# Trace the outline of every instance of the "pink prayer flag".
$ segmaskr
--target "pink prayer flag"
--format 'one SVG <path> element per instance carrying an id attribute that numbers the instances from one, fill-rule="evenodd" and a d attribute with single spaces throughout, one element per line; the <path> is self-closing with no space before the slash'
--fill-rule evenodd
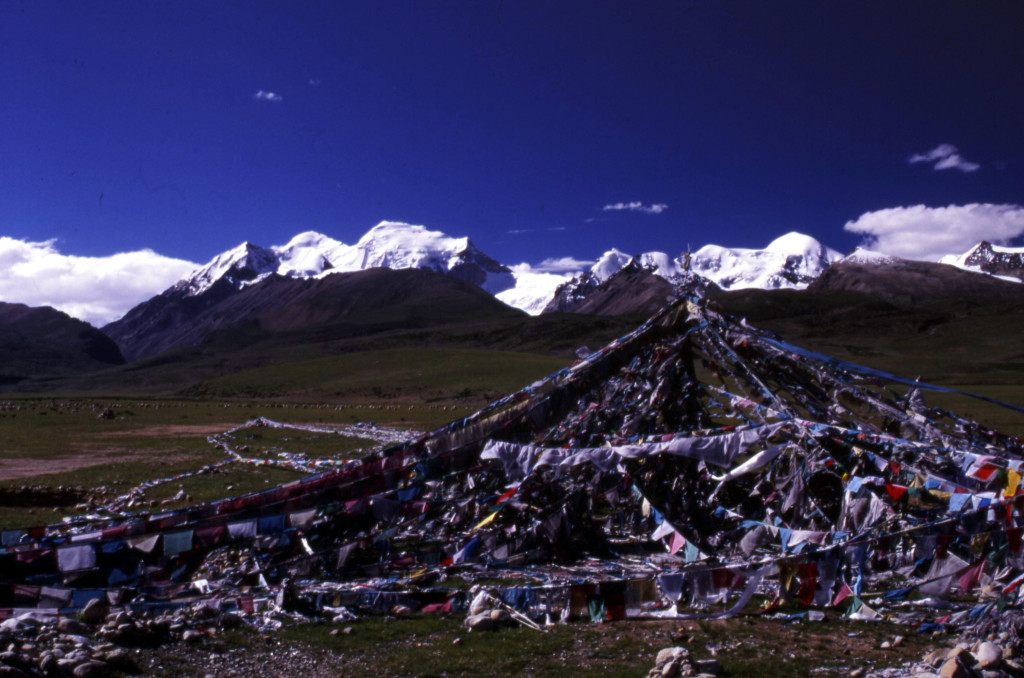
<path id="1" fill-rule="evenodd" d="M 968 567 L 958 579 L 958 583 L 963 593 L 967 593 L 976 586 L 980 579 L 983 569 L 985 560 L 981 559 L 975 564 Z"/>
<path id="2" fill-rule="evenodd" d="M 675 554 L 686 545 L 686 539 L 677 531 L 673 531 L 670 544 L 670 553 Z"/>
<path id="3" fill-rule="evenodd" d="M 832 605 L 836 606 L 848 597 L 853 594 L 852 590 L 844 580 L 841 588 L 837 593 L 833 600 Z"/>

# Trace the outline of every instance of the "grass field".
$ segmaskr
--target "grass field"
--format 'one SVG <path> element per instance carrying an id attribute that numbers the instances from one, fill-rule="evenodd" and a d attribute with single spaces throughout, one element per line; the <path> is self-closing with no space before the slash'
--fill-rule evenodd
<path id="1" fill-rule="evenodd" d="M 13 397 L 0 402 L 0 527 L 34 525 L 81 513 L 82 496 L 99 500 L 112 498 L 141 483 L 189 472 L 227 457 L 207 440 L 259 416 L 288 423 L 340 424 L 375 423 L 413 431 L 432 429 L 463 416 L 558 369 L 565 365 L 565 359 L 520 353 L 463 349 L 405 349 L 333 356 L 253 369 L 204 383 L 190 391 L 187 398 Z M 186 502 L 169 500 L 181 490 L 196 502 L 232 496 L 294 479 L 299 473 L 275 468 L 231 465 L 212 474 L 178 480 L 146 490 L 147 505 L 175 508 Z M 343 458 L 375 446 L 370 440 L 326 434 L 262 428 L 239 432 L 231 442 L 254 458 L 276 460 L 284 454 L 303 454 L 311 458 Z M 3 492 L 29 484 L 53 495 L 54 507 L 26 506 L 19 495 Z M 61 487 L 75 487 L 75 492 L 62 492 Z"/>
<path id="2" fill-rule="evenodd" d="M 187 678 L 198 670 L 219 675 L 241 656 L 270 672 L 296 652 L 323 668 L 310 676 L 511 676 L 557 677 L 579 675 L 625 678 L 645 675 L 654 666 L 657 652 L 664 647 L 683 646 L 697 659 L 717 658 L 724 676 L 846 676 L 858 668 L 883 668 L 918 659 L 947 638 L 919 635 L 912 629 L 895 625 L 852 622 L 833 618 L 820 622 L 791 623 L 764 617 L 745 617 L 713 621 L 630 621 L 596 624 L 581 622 L 552 626 L 544 633 L 523 627 L 507 628 L 492 632 L 467 633 L 461 619 L 424 616 L 406 619 L 368 618 L 352 626 L 353 634 L 329 634 L 340 626 L 325 624 L 292 626 L 264 636 L 234 632 L 225 638 L 222 651 L 204 658 L 202 667 L 196 667 L 194 651 L 172 646 L 144 654 L 147 664 L 161 667 L 160 675 Z M 895 648 L 882 649 L 881 644 L 899 634 L 906 639 Z"/>

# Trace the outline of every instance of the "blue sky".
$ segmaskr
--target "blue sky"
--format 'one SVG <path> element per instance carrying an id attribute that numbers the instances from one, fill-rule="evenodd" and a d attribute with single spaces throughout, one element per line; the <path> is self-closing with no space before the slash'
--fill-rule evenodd
<path id="1" fill-rule="evenodd" d="M 688 244 L 758 247 L 794 229 L 845 252 L 871 235 L 917 242 L 932 229 L 959 228 L 960 241 L 988 234 L 1014 244 L 1024 184 L 1020 29 L 1024 11 L 1018 2 L 519 2 L 474 0 L 462 2 L 146 2 L 4 3 L 0 11 L 0 235 L 19 242 L 49 241 L 66 256 L 97 257 L 149 248 L 163 256 L 201 262 L 245 240 L 264 245 L 281 244 L 300 231 L 317 230 L 349 244 L 384 218 L 471 237 L 483 250 L 510 264 L 563 256 L 592 259 L 607 249 L 680 251 Z M 934 208 L 973 204 L 983 208 L 920 224 L 897 210 L 919 205 Z M 863 221 L 869 231 L 851 232 L 843 226 L 875 212 L 902 218 Z"/>

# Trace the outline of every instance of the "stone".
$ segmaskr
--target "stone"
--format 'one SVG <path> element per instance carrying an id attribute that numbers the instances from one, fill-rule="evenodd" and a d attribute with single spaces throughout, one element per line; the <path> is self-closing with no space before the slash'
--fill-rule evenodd
<path id="1" fill-rule="evenodd" d="M 983 670 L 998 668 L 1003 660 L 1002 651 L 999 646 L 989 641 L 986 641 L 979 644 L 974 653 L 976 661 L 976 668 Z"/>
<path id="2" fill-rule="evenodd" d="M 489 612 L 483 612 L 479 614 L 467 617 L 465 623 L 469 630 L 487 631 L 496 629 L 497 625 L 495 621 L 491 619 Z"/>
<path id="3" fill-rule="evenodd" d="M 901 646 L 905 641 L 905 637 L 898 635 L 894 637 L 892 643 L 892 647 L 896 648 Z"/>
<path id="4" fill-rule="evenodd" d="M 958 657 L 954 656 L 946 660 L 939 671 L 940 678 L 970 678 L 970 670 L 959 661 Z"/>
<path id="5" fill-rule="evenodd" d="M 656 665 L 661 666 L 678 657 L 689 657 L 689 653 L 686 648 L 678 647 L 673 647 L 671 648 L 666 648 L 659 651 L 656 658 Z"/>
<path id="6" fill-rule="evenodd" d="M 40 672 L 47 675 L 57 672 L 57 664 L 58 658 L 51 652 L 46 652 L 41 657 L 38 665 Z"/>
<path id="7" fill-rule="evenodd" d="M 715 658 L 708 658 L 710 659 L 696 660 L 694 663 L 696 669 L 699 673 L 704 674 L 718 675 L 723 671 L 720 662 Z"/>
<path id="8" fill-rule="evenodd" d="M 141 673 L 141 669 L 132 655 L 124 649 L 116 648 L 104 652 L 103 659 L 114 669 L 123 673 L 132 675 Z"/>
<path id="9" fill-rule="evenodd" d="M 109 612 L 109 608 L 106 603 L 98 599 L 91 599 L 79 613 L 79 619 L 87 624 L 99 624 L 103 622 Z"/>
<path id="10" fill-rule="evenodd" d="M 110 674 L 110 667 L 104 662 L 96 660 L 90 660 L 76 666 L 72 674 L 76 678 L 101 678 Z"/>
<path id="11" fill-rule="evenodd" d="M 184 631 L 182 638 L 186 643 L 190 643 L 195 644 L 201 642 L 206 635 L 201 632 L 194 629 L 189 629 Z"/>
<path id="12" fill-rule="evenodd" d="M 30 678 L 29 674 L 16 667 L 8 665 L 0 665 L 0 678 Z"/>
<path id="13" fill-rule="evenodd" d="M 682 671 L 682 661 L 678 658 L 674 658 L 667 663 L 666 663 L 662 669 L 661 674 L 662 678 L 680 678 Z"/>
<path id="14" fill-rule="evenodd" d="M 946 655 L 947 659 L 954 659 L 959 658 L 967 667 L 975 665 L 975 659 L 966 646 L 962 644 L 959 644 L 950 650 Z"/>
<path id="15" fill-rule="evenodd" d="M 935 668 L 937 668 L 943 664 L 946 659 L 947 651 L 941 648 L 932 651 L 924 657 L 923 661 Z"/>
<path id="16" fill-rule="evenodd" d="M 57 628 L 61 633 L 80 636 L 86 636 L 91 634 L 92 630 L 89 626 L 82 622 L 72 618 L 63 618 L 58 621 Z"/>

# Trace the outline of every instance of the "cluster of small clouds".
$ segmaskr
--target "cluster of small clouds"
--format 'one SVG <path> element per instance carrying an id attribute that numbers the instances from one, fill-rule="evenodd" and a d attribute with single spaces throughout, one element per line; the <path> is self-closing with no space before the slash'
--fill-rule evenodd
<path id="1" fill-rule="evenodd" d="M 962 172 L 969 173 L 979 170 L 981 165 L 966 160 L 958 153 L 958 149 L 951 144 L 941 144 L 935 148 L 923 154 L 913 154 L 907 159 L 910 164 L 923 163 L 934 163 L 933 170 L 957 169 Z"/>
<path id="2" fill-rule="evenodd" d="M 951 205 L 944 207 L 929 207 L 924 205 L 904 206 L 868 212 L 845 224 L 844 231 L 865 236 L 861 246 L 887 254 L 910 259 L 936 261 L 946 254 L 961 254 L 983 240 L 999 245 L 1004 245 L 1024 234 L 1024 207 L 1014 204 L 973 203 L 964 205 Z"/>
<path id="3" fill-rule="evenodd" d="M 58 250 L 54 240 L 35 242 L 1 236 L 0 241 L 0 300 L 32 306 L 50 306 L 99 327 L 115 320 L 136 305 L 169 287 L 197 268 L 195 263 L 163 256 L 147 249 L 98 257 L 65 255 Z"/>
<path id="4" fill-rule="evenodd" d="M 279 103 L 284 100 L 282 96 L 270 91 L 260 90 L 253 95 L 254 99 L 258 101 L 265 101 Z"/>
<path id="5" fill-rule="evenodd" d="M 567 227 L 561 226 L 557 227 L 552 227 L 541 229 L 536 228 L 522 229 L 512 229 L 507 231 L 508 234 L 513 235 L 517 235 L 538 232 L 554 232 L 565 231 Z"/>
<path id="6" fill-rule="evenodd" d="M 660 214 L 668 209 L 668 205 L 660 203 L 645 205 L 641 202 L 636 201 L 627 203 L 620 202 L 612 204 L 608 204 L 603 207 L 603 211 L 628 211 L 639 212 L 649 214 Z"/>

